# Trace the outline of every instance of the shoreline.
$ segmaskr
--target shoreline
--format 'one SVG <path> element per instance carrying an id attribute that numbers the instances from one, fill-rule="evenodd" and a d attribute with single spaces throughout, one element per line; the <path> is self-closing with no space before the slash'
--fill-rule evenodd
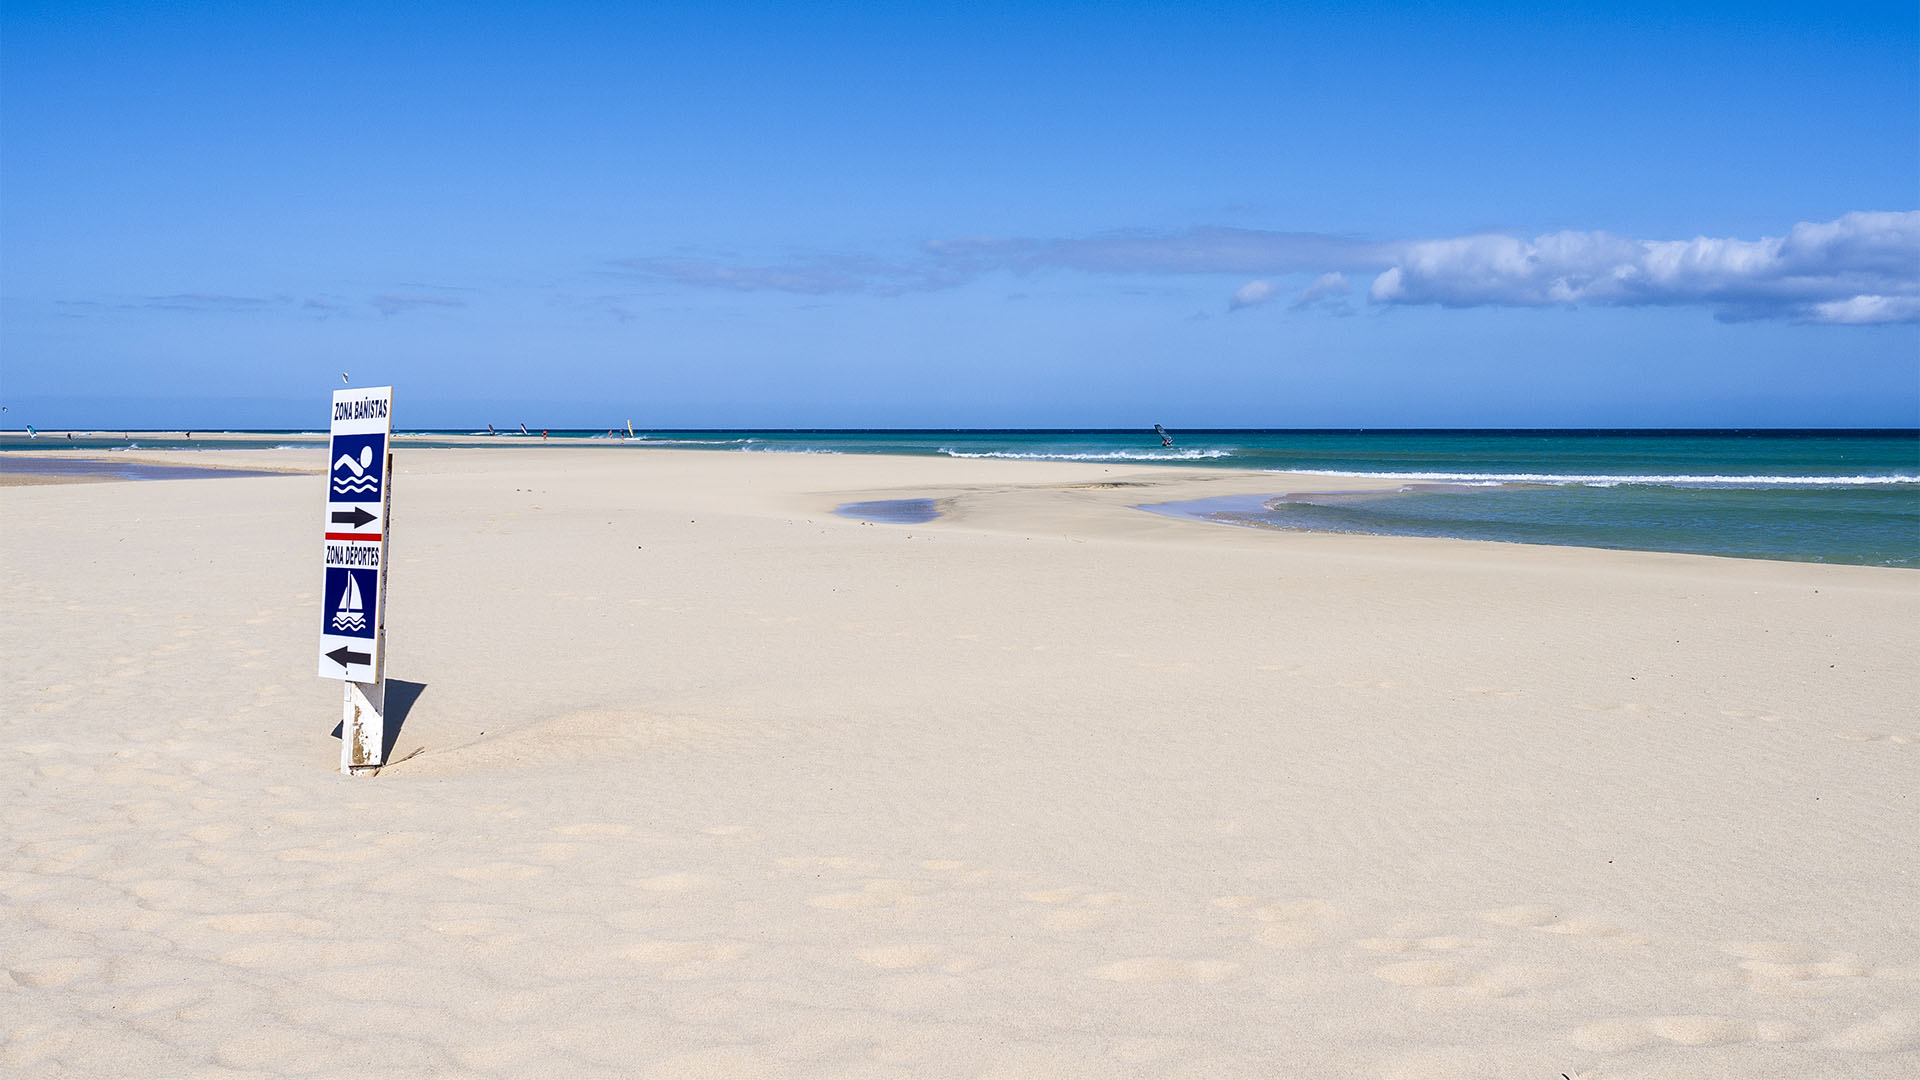
<path id="1" fill-rule="evenodd" d="M 981 474 L 1009 493 L 1019 490 L 1137 491 L 1185 492 L 1174 497 L 1148 500 L 1105 497 L 1095 499 L 1167 519 L 1268 534 L 1415 540 L 1444 543 L 1640 554 L 1821 566 L 1863 566 L 1875 569 L 1910 570 L 1914 567 L 1848 561 L 1631 546 L 1602 546 L 1497 537 L 1449 537 L 1407 532 L 1293 528 L 1212 516 L 1216 513 L 1254 514 L 1280 503 L 1322 495 L 1366 495 L 1473 489 L 1448 484 L 1369 475 L 1280 471 L 1130 462 L 1088 462 L 874 453 L 826 454 L 766 449 L 752 454 L 757 458 L 928 463 L 934 476 L 970 463 L 993 467 Z M 0 488 L 130 480 L 129 467 L 176 471 L 170 478 L 214 478 L 226 470 L 207 464 L 207 450 L 245 462 L 235 468 L 254 474 L 320 475 L 324 467 L 324 437 L 316 436 L 310 446 L 263 448 L 210 445 L 205 449 L 58 449 L 21 452 L 0 449 L 0 461 L 72 461 L 76 466 L 65 476 L 48 476 L 42 470 L 0 471 Z M 979 500 L 978 483 L 958 488 L 935 485 L 924 490 L 849 488 L 818 511 L 829 514 L 838 504 L 927 499 L 941 508 L 926 524 L 953 517 L 950 510 Z M 603 462 L 621 460 L 608 453 L 624 444 L 580 441 L 536 446 L 495 444 L 486 436 L 471 441 L 491 445 L 503 454 L 585 454 Z M 644 461 L 671 460 L 678 455 L 742 457 L 738 450 L 648 447 Z M 396 438 L 395 449 L 411 458 L 461 453 L 461 447 L 410 447 Z M 846 470 L 855 477 L 874 471 L 853 466 Z M 79 462 L 99 462 L 100 470 L 84 470 Z M 1024 501 L 1029 509 L 1042 509 L 1032 496 Z M 1045 469 L 1084 470 L 1055 475 Z"/>

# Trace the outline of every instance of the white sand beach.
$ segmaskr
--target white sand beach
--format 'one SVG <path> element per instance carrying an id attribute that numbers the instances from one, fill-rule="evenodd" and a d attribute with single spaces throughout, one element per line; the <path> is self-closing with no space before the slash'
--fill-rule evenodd
<path id="1" fill-rule="evenodd" d="M 316 677 L 324 449 L 142 453 L 142 460 L 310 470 L 308 475 L 2 487 L 4 860 L 0 862 L 0 1070 L 13 1077 L 709 1077 L 1906 1078 L 1920 1072 L 1920 574 L 1908 570 L 1242 529 L 1147 514 L 1138 503 L 1363 483 L 1212 470 L 925 458 L 680 452 L 570 446 L 436 450 L 401 447 L 393 486 L 387 674 L 405 715 L 387 767 L 371 778 L 337 772 L 341 684 Z M 944 516 L 916 525 L 862 523 L 829 512 L 843 501 L 934 497 Z"/>

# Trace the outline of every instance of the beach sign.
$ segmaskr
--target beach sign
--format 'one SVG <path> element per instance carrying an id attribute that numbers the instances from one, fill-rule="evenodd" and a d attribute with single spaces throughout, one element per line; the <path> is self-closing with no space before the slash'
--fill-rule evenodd
<path id="1" fill-rule="evenodd" d="M 384 606 L 387 578 L 387 538 L 392 472 L 390 447 L 392 387 L 335 390 L 333 394 L 328 456 L 319 659 L 319 676 L 346 682 L 342 730 L 342 771 L 378 768 L 384 754 Z"/>

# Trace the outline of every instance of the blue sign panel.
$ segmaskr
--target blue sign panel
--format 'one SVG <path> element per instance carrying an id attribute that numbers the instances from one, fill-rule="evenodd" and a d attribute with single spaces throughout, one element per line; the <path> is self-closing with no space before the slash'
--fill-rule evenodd
<path id="1" fill-rule="evenodd" d="M 322 610 L 324 635 L 369 639 L 376 637 L 379 592 L 378 570 L 330 566 L 326 568 Z"/>
<path id="2" fill-rule="evenodd" d="M 330 476 L 329 502 L 381 502 L 383 497 L 383 476 L 386 459 L 386 433 L 353 435 L 333 435 L 331 441 L 332 462 Z"/>

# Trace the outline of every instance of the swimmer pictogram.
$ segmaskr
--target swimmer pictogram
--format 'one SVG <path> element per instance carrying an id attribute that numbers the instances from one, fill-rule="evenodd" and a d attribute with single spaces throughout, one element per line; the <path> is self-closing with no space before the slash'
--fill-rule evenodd
<path id="1" fill-rule="evenodd" d="M 371 502 L 380 501 L 385 459 L 385 434 L 370 435 L 337 435 L 332 438 L 333 460 L 331 474 L 331 494 L 334 501 Z"/>

